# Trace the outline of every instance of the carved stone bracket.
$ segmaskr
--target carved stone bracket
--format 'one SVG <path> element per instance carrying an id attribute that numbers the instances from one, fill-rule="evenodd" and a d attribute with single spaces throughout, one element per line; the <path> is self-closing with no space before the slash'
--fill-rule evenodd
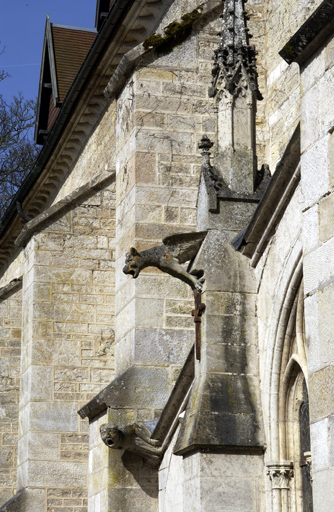
<path id="1" fill-rule="evenodd" d="M 312 484 L 313 480 L 312 465 L 312 458 L 311 453 L 309 450 L 308 452 L 304 452 L 305 461 L 307 466 L 309 467 L 310 475 L 310 481 Z"/>
<path id="2" fill-rule="evenodd" d="M 290 489 L 290 481 L 293 476 L 293 462 L 283 462 L 279 463 L 267 463 L 267 474 L 271 481 L 272 485 L 272 489 Z"/>

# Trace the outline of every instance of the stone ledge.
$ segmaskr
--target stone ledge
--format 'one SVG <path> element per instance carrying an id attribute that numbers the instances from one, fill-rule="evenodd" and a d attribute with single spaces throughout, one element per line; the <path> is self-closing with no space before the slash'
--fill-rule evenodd
<path id="1" fill-rule="evenodd" d="M 5 286 L 1 288 L 0 289 L 0 301 L 1 301 L 7 298 L 12 293 L 13 293 L 22 286 L 22 281 L 23 277 L 21 275 L 20 277 L 11 281 Z"/>
<path id="2" fill-rule="evenodd" d="M 280 220 L 300 180 L 300 169 L 299 165 L 300 157 L 300 125 L 298 124 L 274 173 L 268 187 L 249 224 L 232 242 L 233 247 L 247 257 L 252 259 L 251 265 L 255 267 L 260 259 L 274 231 L 274 229 Z"/>
<path id="3" fill-rule="evenodd" d="M 191 386 L 194 378 L 194 345 L 191 349 L 164 409 L 157 425 L 152 435 L 152 438 L 163 442 Z M 82 419 L 87 418 L 91 419 L 107 409 L 109 407 L 115 406 L 119 407 L 121 406 L 126 407 L 130 406 L 128 402 L 120 403 L 118 396 L 121 387 L 124 387 L 128 380 L 140 376 L 140 368 L 131 367 L 123 373 L 102 390 L 89 402 L 78 411 L 78 413 Z M 145 373 L 145 368 L 141 368 Z M 146 377 L 144 372 L 143 377 Z"/>
<path id="4" fill-rule="evenodd" d="M 81 200 L 95 192 L 99 191 L 106 187 L 111 182 L 115 181 L 116 171 L 112 170 L 113 171 L 105 171 L 74 191 L 39 215 L 27 223 L 22 230 L 20 234 L 15 241 L 15 245 L 20 247 L 25 245 L 29 240 L 33 233 L 41 229 L 49 221 L 53 220 L 54 217 L 65 212 L 66 209 L 75 203 Z"/>
<path id="5" fill-rule="evenodd" d="M 321 4 L 302 26 L 285 45 L 279 53 L 282 58 L 289 64 L 296 61 L 299 65 L 303 65 L 312 55 L 333 31 L 334 25 L 334 4 L 332 0 L 324 0 Z"/>
<path id="6" fill-rule="evenodd" d="M 78 411 L 79 416 L 83 419 L 85 418 L 92 419 L 100 413 L 104 411 L 108 408 L 114 408 L 118 409 L 125 408 L 136 408 L 154 407 L 161 408 L 165 406 L 168 398 L 168 383 L 167 368 L 159 368 L 145 367 L 133 365 L 120 375 Z"/>

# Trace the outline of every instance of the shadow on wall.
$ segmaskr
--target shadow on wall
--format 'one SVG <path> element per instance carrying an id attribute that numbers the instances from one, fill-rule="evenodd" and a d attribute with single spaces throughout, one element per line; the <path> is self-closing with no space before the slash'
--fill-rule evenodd
<path id="1" fill-rule="evenodd" d="M 157 467 L 151 467 L 146 463 L 144 463 L 143 459 L 139 455 L 125 451 L 122 457 L 122 461 L 125 467 L 133 476 L 141 488 L 146 494 L 152 498 L 158 498 L 158 471 Z"/>

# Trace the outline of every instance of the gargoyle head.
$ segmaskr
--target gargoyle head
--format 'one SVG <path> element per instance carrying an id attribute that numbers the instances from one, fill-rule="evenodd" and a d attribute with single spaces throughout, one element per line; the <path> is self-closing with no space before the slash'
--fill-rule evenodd
<path id="1" fill-rule="evenodd" d="M 123 269 L 124 274 L 129 274 L 133 276 L 133 278 L 137 278 L 139 274 L 143 267 L 141 256 L 136 249 L 132 247 L 126 255 L 125 261 L 125 265 Z"/>
<path id="2" fill-rule="evenodd" d="M 117 425 L 111 424 L 102 424 L 100 428 L 100 433 L 102 441 L 110 448 L 117 449 L 121 449 L 122 447 L 123 434 L 122 433 L 119 429 Z"/>

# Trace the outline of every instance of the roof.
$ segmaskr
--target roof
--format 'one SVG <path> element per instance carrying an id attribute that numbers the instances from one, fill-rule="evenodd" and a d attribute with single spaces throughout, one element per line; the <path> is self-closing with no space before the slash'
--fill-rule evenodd
<path id="1" fill-rule="evenodd" d="M 52 24 L 51 26 L 54 49 L 54 55 L 58 93 L 57 102 L 62 104 L 70 88 L 96 37 L 95 31 L 89 31 L 70 27 L 66 27 Z"/>
<path id="2" fill-rule="evenodd" d="M 61 107 L 72 85 L 96 38 L 97 34 L 95 30 L 85 29 L 53 24 L 50 23 L 49 15 L 47 15 L 43 49 L 42 61 L 37 106 L 37 115 L 35 133 L 35 140 L 37 144 L 43 144 L 45 141 L 59 113 Z"/>

